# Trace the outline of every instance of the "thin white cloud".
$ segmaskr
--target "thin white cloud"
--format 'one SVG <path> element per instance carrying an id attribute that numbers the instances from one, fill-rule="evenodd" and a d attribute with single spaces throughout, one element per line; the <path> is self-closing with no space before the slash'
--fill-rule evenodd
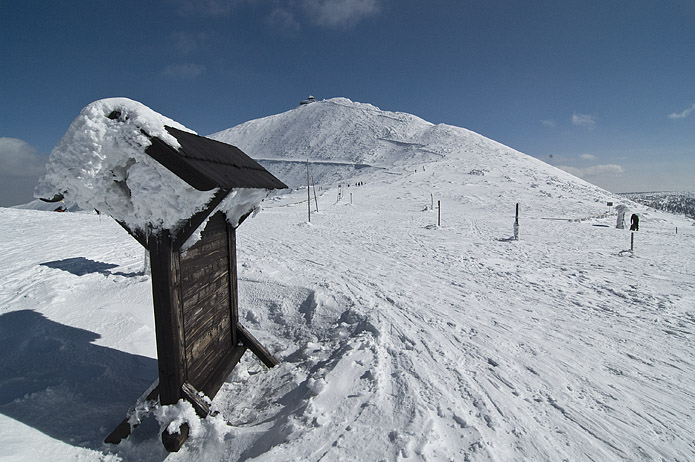
<path id="1" fill-rule="evenodd" d="M 581 178 L 589 178 L 602 175 L 620 175 L 624 173 L 624 169 L 622 166 L 615 164 L 604 164 L 600 165 L 596 165 L 584 168 L 580 168 L 568 166 L 559 166 L 557 167 L 571 174 Z"/>
<path id="2" fill-rule="evenodd" d="M 329 28 L 334 28 L 349 27 L 366 18 L 377 14 L 381 9 L 381 0 L 303 0 L 304 8 L 309 16 L 311 21 L 318 25 Z"/>
<path id="3" fill-rule="evenodd" d="M 26 142 L 17 138 L 0 137 L 0 163 L 2 167 L 0 175 L 10 177 L 35 177 L 41 175 L 44 171 L 46 158 L 38 154 L 37 149 Z"/>
<path id="4" fill-rule="evenodd" d="M 598 158 L 594 155 L 589 153 L 584 153 L 586 154 L 581 154 L 579 157 L 584 160 L 595 160 Z"/>
<path id="5" fill-rule="evenodd" d="M 596 117 L 592 115 L 573 113 L 571 120 L 572 124 L 576 126 L 582 126 L 586 127 L 590 129 L 594 128 L 596 124 Z"/>
<path id="6" fill-rule="evenodd" d="M 188 54 L 194 51 L 198 48 L 198 41 L 194 35 L 186 32 L 179 31 L 172 33 L 173 43 L 177 50 L 183 54 Z"/>
<path id="7" fill-rule="evenodd" d="M 301 24 L 296 18 L 294 12 L 289 9 L 280 7 L 277 7 L 272 10 L 270 14 L 266 19 L 267 26 L 274 30 L 286 33 L 293 33 L 301 31 Z"/>
<path id="8" fill-rule="evenodd" d="M 200 65 L 189 63 L 184 64 L 175 64 L 167 66 L 162 72 L 165 76 L 183 79 L 193 79 L 197 77 L 203 73 L 206 67 Z"/>
<path id="9" fill-rule="evenodd" d="M 695 112 L 695 103 L 692 104 L 692 105 L 681 112 L 679 113 L 675 113 L 675 112 L 668 115 L 669 119 L 682 119 L 688 117 L 694 110 Z"/>
<path id="10" fill-rule="evenodd" d="M 540 121 L 541 125 L 546 126 L 544 127 L 554 128 L 558 125 L 556 123 L 554 120 L 546 119 Z"/>

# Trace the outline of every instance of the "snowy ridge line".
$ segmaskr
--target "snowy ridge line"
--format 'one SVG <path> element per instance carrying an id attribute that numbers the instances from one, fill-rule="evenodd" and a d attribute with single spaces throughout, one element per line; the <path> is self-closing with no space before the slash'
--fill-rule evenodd
<path id="1" fill-rule="evenodd" d="M 385 169 L 388 167 L 382 167 L 364 163 L 358 163 L 346 161 L 332 160 L 315 160 L 309 159 L 309 166 L 317 165 L 340 166 L 351 166 L 357 168 L 355 169 L 368 168 Z M 259 162 L 267 162 L 290 163 L 302 164 L 306 167 L 307 160 L 284 158 L 255 158 L 253 159 Z"/>
<path id="2" fill-rule="evenodd" d="M 320 103 L 326 103 L 351 109 L 358 108 L 363 111 L 372 112 L 383 118 L 388 118 L 400 122 L 406 117 L 413 117 L 412 115 L 404 113 L 384 111 L 377 107 L 368 103 L 360 103 L 354 102 L 346 98 L 339 97 L 320 101 Z"/>

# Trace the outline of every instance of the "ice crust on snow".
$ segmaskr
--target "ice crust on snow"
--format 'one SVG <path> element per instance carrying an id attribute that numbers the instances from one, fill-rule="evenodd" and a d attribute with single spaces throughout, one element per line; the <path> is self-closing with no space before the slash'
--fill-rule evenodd
<path id="1" fill-rule="evenodd" d="M 175 230 L 182 220 L 186 220 L 206 206 L 218 190 L 198 191 L 144 152 L 151 143 L 151 137 L 157 137 L 176 150 L 181 147 L 176 139 L 164 127 L 169 126 L 192 133 L 193 131 L 138 102 L 125 98 L 110 98 L 93 102 L 82 110 L 50 155 L 45 173 L 35 191 L 35 197 L 50 198 L 61 192 L 67 200 L 76 202 L 81 209 L 95 209 L 125 223 L 132 229 L 166 229 Z M 236 226 L 241 216 L 254 209 L 267 194 L 267 190 L 239 189 L 231 192 L 217 209 L 223 211 L 232 225 Z M 189 246 L 195 242 L 195 238 L 187 242 Z M 200 236 L 200 229 L 194 235 Z"/>

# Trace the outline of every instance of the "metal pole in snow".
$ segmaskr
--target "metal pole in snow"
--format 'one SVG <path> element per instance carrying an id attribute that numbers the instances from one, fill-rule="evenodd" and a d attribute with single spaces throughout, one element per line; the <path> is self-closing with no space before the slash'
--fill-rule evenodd
<path id="1" fill-rule="evenodd" d="M 441 200 L 438 200 L 438 226 L 441 226 Z"/>
<path id="2" fill-rule="evenodd" d="M 633 251 L 634 247 L 634 232 L 631 232 L 631 246 L 630 251 Z"/>

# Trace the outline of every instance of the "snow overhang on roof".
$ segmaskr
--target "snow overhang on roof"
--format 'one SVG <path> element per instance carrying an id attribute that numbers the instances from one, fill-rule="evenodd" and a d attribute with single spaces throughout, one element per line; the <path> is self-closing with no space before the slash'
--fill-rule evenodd
<path id="1" fill-rule="evenodd" d="M 277 189 L 286 189 L 286 185 L 271 174 L 259 164 L 236 147 L 228 144 L 177 129 L 169 126 L 165 126 L 167 132 L 173 136 L 180 144 L 178 151 L 162 140 L 156 137 L 151 137 L 152 143 L 145 152 L 191 186 L 200 191 L 209 191 L 215 188 L 227 189 L 240 188 Z"/>
<path id="2" fill-rule="evenodd" d="M 138 102 L 123 98 L 110 98 L 93 102 L 82 110 L 52 152 L 46 166 L 46 172 L 36 187 L 35 196 L 48 199 L 60 197 L 73 201 L 82 209 L 96 209 L 112 217 L 132 230 L 139 230 L 147 233 L 168 230 L 175 233 L 203 211 L 206 215 L 218 210 L 222 211 L 231 225 L 236 227 L 244 217 L 257 208 L 269 190 L 288 187 L 236 147 L 198 135 L 175 121 L 159 114 Z"/>

